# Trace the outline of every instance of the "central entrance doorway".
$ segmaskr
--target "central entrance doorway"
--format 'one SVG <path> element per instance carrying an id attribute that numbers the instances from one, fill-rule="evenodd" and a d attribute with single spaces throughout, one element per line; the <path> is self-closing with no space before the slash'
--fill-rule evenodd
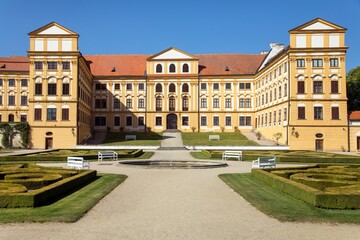
<path id="1" fill-rule="evenodd" d="M 177 129 L 177 115 L 175 114 L 168 114 L 167 117 L 167 129 Z"/>

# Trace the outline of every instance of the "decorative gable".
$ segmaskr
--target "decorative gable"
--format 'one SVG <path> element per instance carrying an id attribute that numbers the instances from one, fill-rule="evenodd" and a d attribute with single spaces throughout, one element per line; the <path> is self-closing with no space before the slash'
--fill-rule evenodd
<path id="1" fill-rule="evenodd" d="M 325 31 L 342 31 L 340 32 L 346 31 L 346 28 L 344 28 L 340 26 L 325 20 L 320 18 L 317 18 L 310 21 L 295 28 L 290 30 L 289 32 L 292 33 L 304 31 L 322 30 Z"/>
<path id="2" fill-rule="evenodd" d="M 41 35 L 46 34 L 51 35 L 55 34 L 60 35 L 66 35 L 70 34 L 69 32 L 62 29 L 57 26 L 53 26 L 49 28 L 44 30 L 44 31 L 39 32 L 38 34 Z"/>
<path id="3" fill-rule="evenodd" d="M 39 35 L 68 35 L 79 36 L 76 33 L 54 22 L 52 22 L 40 28 L 29 33 L 30 36 Z"/>
<path id="4" fill-rule="evenodd" d="M 315 22 L 317 23 L 312 24 L 301 29 L 302 30 L 331 30 L 336 29 L 330 26 L 320 22 Z"/>
<path id="5" fill-rule="evenodd" d="M 197 58 L 193 56 L 178 49 L 174 48 L 169 48 L 159 53 L 154 55 L 147 60 L 150 60 L 188 60 L 197 59 Z"/>

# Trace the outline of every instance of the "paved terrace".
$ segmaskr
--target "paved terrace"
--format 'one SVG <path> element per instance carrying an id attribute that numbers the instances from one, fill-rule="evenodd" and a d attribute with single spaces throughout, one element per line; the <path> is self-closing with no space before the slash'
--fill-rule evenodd
<path id="1" fill-rule="evenodd" d="M 123 166 L 116 163 L 109 165 L 102 165 L 96 162 L 92 164 L 92 168 L 104 173 L 116 173 L 127 174 L 129 178 L 103 199 L 81 219 L 75 223 L 31 223 L 9 224 L 0 225 L 0 240 L 24 239 L 51 240 L 70 239 L 98 240 L 117 239 L 188 239 L 254 239 L 259 240 L 320 239 L 352 239 L 358 235 L 359 229 L 358 225 L 340 224 L 284 223 L 259 212 L 218 178 L 218 174 L 225 173 L 243 173 L 251 171 L 251 163 L 230 161 L 229 167 L 212 169 L 147 169 L 136 167 Z M 189 152 L 185 150 L 160 150 L 152 158 L 157 159 L 191 159 Z M 179 135 L 171 133 L 161 145 L 175 144 Z M 176 139 L 169 137 L 176 135 Z M 57 164 L 63 166 L 66 164 Z"/>

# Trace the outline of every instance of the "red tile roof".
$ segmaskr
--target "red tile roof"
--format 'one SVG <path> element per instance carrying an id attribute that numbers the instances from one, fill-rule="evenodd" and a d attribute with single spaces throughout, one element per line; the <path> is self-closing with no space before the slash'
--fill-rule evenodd
<path id="1" fill-rule="evenodd" d="M 28 72 L 29 70 L 29 58 L 26 56 L 13 56 L 6 58 L 0 57 L 0 72 L 3 71 L 24 71 Z"/>
<path id="2" fill-rule="evenodd" d="M 350 122 L 352 120 L 360 120 L 360 111 L 352 111 L 349 116 L 349 117 Z"/>
<path id="3" fill-rule="evenodd" d="M 202 54 L 198 55 L 193 55 L 199 58 L 199 67 L 202 75 L 232 75 L 255 74 L 258 68 L 266 55 L 262 54 Z M 152 55 L 87 55 L 83 57 L 89 62 L 89 64 L 91 71 L 94 76 L 143 76 L 146 69 L 146 60 Z"/>

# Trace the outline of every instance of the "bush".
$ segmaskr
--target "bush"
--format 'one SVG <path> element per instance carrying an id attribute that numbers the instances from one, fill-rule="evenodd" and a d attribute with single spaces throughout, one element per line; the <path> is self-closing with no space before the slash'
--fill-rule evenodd
<path id="1" fill-rule="evenodd" d="M 28 172 L 30 173 L 6 174 L 3 181 L 6 183 L 11 183 L 20 184 L 24 186 L 29 190 L 31 190 L 38 189 L 53 183 L 62 179 L 62 177 L 60 174 L 35 172 Z"/>
<path id="2" fill-rule="evenodd" d="M 27 192 L 27 188 L 24 186 L 20 184 L 6 183 L 0 183 L 0 194 L 5 194 L 22 193 Z"/>

